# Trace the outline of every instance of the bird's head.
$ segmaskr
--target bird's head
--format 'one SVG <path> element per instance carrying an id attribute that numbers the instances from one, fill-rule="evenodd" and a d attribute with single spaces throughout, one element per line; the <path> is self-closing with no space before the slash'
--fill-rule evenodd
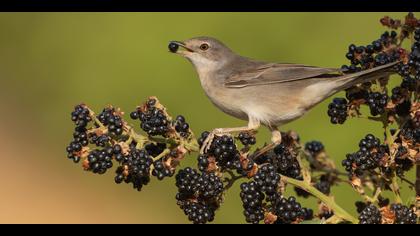
<path id="1" fill-rule="evenodd" d="M 210 37 L 197 37 L 182 41 L 171 41 L 168 46 L 170 52 L 175 53 L 181 55 L 185 57 L 192 62 L 197 69 L 199 69 L 203 67 L 207 67 L 208 69 L 212 69 L 212 67 L 220 67 L 235 55 L 228 47 L 218 40 Z"/>

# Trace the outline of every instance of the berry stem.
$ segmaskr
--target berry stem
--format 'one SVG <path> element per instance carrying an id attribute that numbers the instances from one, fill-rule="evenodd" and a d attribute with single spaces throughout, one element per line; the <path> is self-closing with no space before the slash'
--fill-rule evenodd
<path id="1" fill-rule="evenodd" d="M 199 146 L 196 139 L 194 138 L 189 139 L 191 140 L 185 141 L 183 140 L 179 141 L 169 138 L 156 137 L 150 136 L 146 137 L 142 135 L 135 132 L 133 128 L 129 127 L 129 131 L 128 133 L 129 137 L 136 141 L 140 150 L 145 144 L 152 143 L 166 143 L 174 146 L 183 145 L 188 151 L 197 152 L 199 151 Z"/>
<path id="2" fill-rule="evenodd" d="M 148 141 L 148 138 L 142 135 L 136 133 L 133 128 L 130 127 L 128 133 L 131 138 L 136 141 L 137 145 L 137 146 L 139 149 L 143 148 L 144 144 Z"/>
<path id="3" fill-rule="evenodd" d="M 357 115 L 357 118 L 366 119 L 372 121 L 378 122 L 382 122 L 382 117 L 367 116 L 365 115 L 359 114 L 361 115 Z"/>
<path id="4" fill-rule="evenodd" d="M 380 194 L 381 196 L 382 191 L 380 187 L 378 187 L 375 191 L 374 195 L 371 199 L 370 197 L 368 198 L 369 202 L 374 203 L 378 201 Z"/>
<path id="5" fill-rule="evenodd" d="M 95 123 L 100 127 L 100 129 L 104 130 L 108 130 L 107 129 L 100 121 L 96 116 L 95 114 L 90 108 L 86 107 L 89 111 L 89 114 L 92 119 L 94 122 Z"/>
<path id="6" fill-rule="evenodd" d="M 307 182 L 298 180 L 284 176 L 281 176 L 281 179 L 290 184 L 306 191 L 314 196 L 320 200 L 324 203 L 332 210 L 333 210 L 336 216 L 341 218 L 342 219 L 350 222 L 354 224 L 358 224 L 358 220 L 342 208 L 330 197 L 324 194 L 308 183 Z"/>
<path id="7" fill-rule="evenodd" d="M 163 157 L 171 152 L 172 151 L 168 148 L 167 148 L 163 151 L 157 156 L 153 158 L 152 157 L 153 161 L 155 161 L 161 159 Z"/>
<path id="8" fill-rule="evenodd" d="M 224 189 L 226 189 L 223 191 L 226 191 L 232 187 L 236 181 L 244 177 L 240 175 L 236 175 L 231 171 L 227 171 L 231 177 L 232 178 L 226 178 L 224 179 L 228 182 L 227 183 Z"/>
<path id="9" fill-rule="evenodd" d="M 304 181 L 310 184 L 311 182 L 311 174 L 309 170 L 308 166 L 304 165 L 306 164 L 302 162 L 302 160 L 301 155 L 297 155 L 297 157 L 296 158 L 299 164 L 303 178 L 303 182 Z M 304 151 L 299 152 L 302 154 L 303 152 Z"/>
<path id="10" fill-rule="evenodd" d="M 391 180 L 392 182 L 390 187 L 393 192 L 395 196 L 395 202 L 398 203 L 402 203 L 402 200 L 400 194 L 399 187 L 398 185 L 396 176 L 394 175 Z"/>
<path id="11" fill-rule="evenodd" d="M 321 223 L 326 224 L 337 224 L 343 221 L 342 220 L 341 218 L 336 216 L 337 215 L 334 215 Z"/>
<path id="12" fill-rule="evenodd" d="M 314 158 L 308 153 L 306 151 L 302 150 L 301 154 L 305 157 L 303 158 L 309 162 L 309 164 L 314 165 L 315 169 L 311 171 L 315 172 L 319 172 L 329 174 L 333 174 L 339 176 L 346 176 L 347 178 L 348 174 L 347 173 L 341 172 L 338 170 L 332 167 L 323 166 L 319 161 Z"/>
<path id="13" fill-rule="evenodd" d="M 199 152 L 200 150 L 199 143 L 198 145 L 197 139 L 193 138 L 189 139 L 191 140 L 186 141 L 182 141 L 182 143 L 181 143 L 188 151 L 195 152 Z"/>
<path id="14" fill-rule="evenodd" d="M 386 113 L 380 117 L 382 117 L 383 126 L 385 131 L 386 137 L 386 142 L 389 148 L 389 150 L 391 154 L 391 163 L 395 162 L 394 161 L 396 152 L 393 149 L 394 138 L 392 134 L 391 133 L 388 122 L 388 114 Z M 397 203 L 401 203 L 402 201 L 400 194 L 399 185 L 398 185 L 396 172 L 397 171 L 393 170 L 390 187 L 395 196 L 395 202 Z"/>

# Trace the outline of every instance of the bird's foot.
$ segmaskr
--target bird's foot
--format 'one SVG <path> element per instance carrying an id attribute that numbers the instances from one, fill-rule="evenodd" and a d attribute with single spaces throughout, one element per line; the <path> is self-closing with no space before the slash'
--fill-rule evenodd
<path id="1" fill-rule="evenodd" d="M 274 145 L 276 145 L 281 144 L 282 140 L 282 136 L 280 131 L 276 130 L 275 130 L 273 131 L 272 132 L 272 136 L 271 140 Z"/>
<path id="2" fill-rule="evenodd" d="M 256 158 L 268 152 L 273 149 L 278 145 L 281 144 L 282 140 L 281 132 L 277 130 L 273 130 L 272 132 L 272 136 L 271 141 L 273 142 L 265 146 L 261 149 L 254 153 L 253 158 Z"/>
<path id="3" fill-rule="evenodd" d="M 200 149 L 200 154 L 204 154 L 205 153 L 209 150 L 214 139 L 217 136 L 229 135 L 230 136 L 231 134 L 227 132 L 225 132 L 225 130 L 221 128 L 217 128 L 210 132 L 206 139 L 204 141 Z"/>

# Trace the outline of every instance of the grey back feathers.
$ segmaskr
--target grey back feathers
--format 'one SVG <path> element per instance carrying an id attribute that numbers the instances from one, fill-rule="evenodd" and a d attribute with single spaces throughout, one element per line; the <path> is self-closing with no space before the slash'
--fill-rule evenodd
<path id="1" fill-rule="evenodd" d="M 271 84 L 276 83 L 283 83 L 314 78 L 315 77 L 330 73 L 336 73 L 341 71 L 339 69 L 325 68 L 315 67 L 296 64 L 275 64 L 271 63 L 257 68 L 251 68 L 246 71 L 232 75 L 225 82 L 225 86 L 229 88 L 239 88 L 248 86 L 263 85 Z M 336 76 L 340 76 L 337 73 Z"/>

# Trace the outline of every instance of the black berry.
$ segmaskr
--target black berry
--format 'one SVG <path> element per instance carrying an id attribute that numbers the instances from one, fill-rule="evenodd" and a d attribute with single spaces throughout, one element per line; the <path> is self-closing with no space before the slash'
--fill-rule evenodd
<path id="1" fill-rule="evenodd" d="M 382 216 L 379 210 L 376 206 L 372 205 L 369 205 L 362 210 L 359 216 L 359 224 L 381 224 L 382 220 Z"/>
<path id="2" fill-rule="evenodd" d="M 343 98 L 334 98 L 332 102 L 332 103 L 329 104 L 327 113 L 330 118 L 331 123 L 336 124 L 343 124 L 346 120 L 348 116 L 347 109 L 347 100 Z"/>

